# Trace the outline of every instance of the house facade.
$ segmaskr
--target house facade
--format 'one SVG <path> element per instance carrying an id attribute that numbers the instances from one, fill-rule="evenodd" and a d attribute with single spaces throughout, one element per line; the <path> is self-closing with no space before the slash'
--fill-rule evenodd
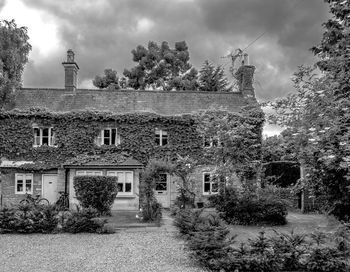
<path id="1" fill-rule="evenodd" d="M 213 166 L 205 148 L 216 146 L 213 140 L 206 140 L 198 132 L 195 115 L 209 109 L 221 109 L 241 117 L 242 108 L 257 105 L 252 84 L 253 80 L 254 66 L 241 66 L 240 92 L 224 93 L 189 91 L 153 91 L 77 89 L 77 80 L 79 67 L 74 58 L 74 54 L 70 49 L 67 53 L 67 60 L 63 62 L 65 77 L 65 87 L 61 89 L 39 88 L 23 88 L 16 91 L 15 109 L 0 113 L 0 137 L 1 205 L 18 203 L 27 193 L 44 197 L 53 203 L 59 198 L 59 192 L 69 192 L 70 204 L 77 204 L 73 183 L 75 175 L 98 175 L 117 176 L 119 192 L 112 209 L 136 210 L 139 206 L 139 195 L 140 173 L 150 158 L 174 159 L 178 155 L 189 155 L 200 162 L 192 175 L 196 182 L 196 199 L 202 199 L 217 191 L 216 183 L 212 177 Z M 156 197 L 164 207 L 169 207 L 176 199 L 178 178 L 164 173 L 156 183 Z M 261 132 L 262 122 L 255 122 L 253 128 Z"/>

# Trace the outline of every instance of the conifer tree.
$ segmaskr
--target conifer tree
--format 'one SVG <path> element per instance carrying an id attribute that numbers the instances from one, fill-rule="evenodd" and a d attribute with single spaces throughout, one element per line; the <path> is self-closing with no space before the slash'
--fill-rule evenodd
<path id="1" fill-rule="evenodd" d="M 199 82 L 200 90 L 202 91 L 223 92 L 229 92 L 233 89 L 229 82 L 225 75 L 224 70 L 221 65 L 216 67 L 211 63 L 207 60 L 203 63 L 202 69 L 201 67 L 199 78 Z"/>

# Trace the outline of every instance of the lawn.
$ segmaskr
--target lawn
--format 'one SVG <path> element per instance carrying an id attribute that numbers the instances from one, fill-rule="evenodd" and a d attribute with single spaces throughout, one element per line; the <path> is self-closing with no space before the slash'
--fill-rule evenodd
<path id="1" fill-rule="evenodd" d="M 274 230 L 280 232 L 289 232 L 293 231 L 297 233 L 311 233 L 317 230 L 322 231 L 327 233 L 331 233 L 335 231 L 340 224 L 335 218 L 331 216 L 327 216 L 320 214 L 304 214 L 296 212 L 289 212 L 287 218 L 287 224 L 282 226 L 250 226 L 234 225 L 230 225 L 230 229 L 232 233 L 238 235 L 236 239 L 237 242 L 243 242 L 250 238 L 256 237 L 260 231 L 264 231 L 268 236 L 274 233 Z"/>

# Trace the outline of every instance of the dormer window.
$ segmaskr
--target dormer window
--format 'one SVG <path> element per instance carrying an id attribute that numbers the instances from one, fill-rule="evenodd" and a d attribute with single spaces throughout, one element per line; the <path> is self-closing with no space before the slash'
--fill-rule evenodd
<path id="1" fill-rule="evenodd" d="M 121 140 L 120 141 L 120 136 L 118 133 L 118 132 L 117 128 L 105 128 L 101 130 L 97 138 L 96 139 L 96 143 L 98 146 L 105 145 L 112 145 L 116 146 L 120 144 Z"/>
<path id="2" fill-rule="evenodd" d="M 168 135 L 167 131 L 159 129 L 156 129 L 155 132 L 155 141 L 156 145 L 160 146 L 164 146 L 168 144 Z"/>
<path id="3" fill-rule="evenodd" d="M 55 146 L 55 134 L 52 127 L 33 127 L 34 138 L 34 142 L 33 147 L 45 146 Z"/>

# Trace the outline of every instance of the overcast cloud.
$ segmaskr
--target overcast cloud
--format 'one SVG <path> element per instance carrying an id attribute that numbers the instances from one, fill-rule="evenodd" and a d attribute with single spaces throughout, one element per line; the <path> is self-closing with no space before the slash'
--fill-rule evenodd
<path id="1" fill-rule="evenodd" d="M 64 0 L 57 1 L 39 0 L 9 0 L 4 2 L 0 0 L 0 13 L 1 19 L 15 18 L 18 25 L 28 26 L 33 48 L 24 76 L 24 87 L 63 87 L 63 68 L 60 63 L 65 59 L 66 50 L 70 48 L 74 50 L 79 68 L 79 88 L 92 87 L 92 80 L 96 74 L 102 74 L 105 68 L 114 68 L 121 75 L 124 69 L 132 67 L 133 63 L 130 51 L 140 44 L 147 45 L 148 41 L 168 41 L 172 47 L 175 42 L 185 40 L 190 48 L 191 63 L 199 70 L 204 60 L 208 59 L 216 64 L 222 64 L 229 68 L 229 60 L 220 57 L 237 48 L 244 48 L 261 34 L 266 33 L 246 50 L 250 57 L 250 63 L 257 66 L 255 88 L 258 99 L 265 100 L 283 96 L 293 90 L 289 79 L 300 64 L 311 64 L 315 61 L 309 49 L 320 41 L 323 30 L 321 25 L 328 17 L 328 6 L 321 0 L 147 0 L 143 1 L 139 0 L 80 0 L 76 1 Z"/>

